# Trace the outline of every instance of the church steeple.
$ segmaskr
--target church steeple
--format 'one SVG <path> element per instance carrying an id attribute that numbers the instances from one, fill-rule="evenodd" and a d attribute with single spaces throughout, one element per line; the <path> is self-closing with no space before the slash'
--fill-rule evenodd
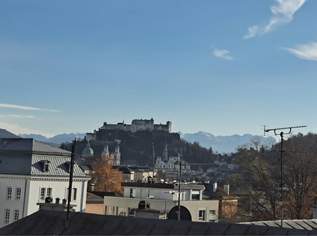
<path id="1" fill-rule="evenodd" d="M 107 143 L 104 147 L 104 148 L 102 152 L 101 157 L 104 159 L 108 158 L 110 154 L 109 151 L 108 145 Z"/>
<path id="2" fill-rule="evenodd" d="M 94 150 L 91 148 L 89 140 L 88 141 L 85 137 L 86 144 L 85 148 L 82 151 L 81 156 L 85 158 L 90 158 L 94 156 Z"/>
<path id="3" fill-rule="evenodd" d="M 121 164 L 121 160 L 120 145 L 121 141 L 119 140 L 115 140 L 116 143 L 114 155 L 114 164 L 115 166 L 119 166 Z"/>

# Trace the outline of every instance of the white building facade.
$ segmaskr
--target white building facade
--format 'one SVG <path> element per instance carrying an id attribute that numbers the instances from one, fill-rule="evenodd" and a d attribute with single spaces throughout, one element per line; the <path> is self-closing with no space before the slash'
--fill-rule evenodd
<path id="1" fill-rule="evenodd" d="M 140 201 L 145 201 L 150 205 L 150 209 L 157 210 L 167 218 L 170 212 L 177 207 L 178 201 L 178 185 L 168 184 L 157 184 L 135 183 L 125 183 L 123 197 L 104 196 L 104 199 L 106 215 L 112 215 L 131 216 L 132 209 L 137 209 Z M 202 194 L 205 189 L 203 185 L 191 184 L 181 184 L 180 198 L 182 207 L 188 210 L 192 221 L 205 222 L 214 222 L 218 220 L 218 216 L 219 200 L 202 200 Z"/>
<path id="2" fill-rule="evenodd" d="M 39 210 L 39 203 L 44 203 L 47 197 L 52 198 L 54 203 L 57 199 L 61 202 L 67 198 L 69 181 L 70 157 L 70 152 L 42 143 L 29 139 L 15 138 L 17 139 L 0 139 L 0 227 L 4 226 L 33 213 Z M 71 203 L 74 207 L 74 211 L 84 211 L 86 201 L 87 185 L 89 178 L 79 166 L 75 163 L 74 168 L 74 173 L 72 195 Z"/>

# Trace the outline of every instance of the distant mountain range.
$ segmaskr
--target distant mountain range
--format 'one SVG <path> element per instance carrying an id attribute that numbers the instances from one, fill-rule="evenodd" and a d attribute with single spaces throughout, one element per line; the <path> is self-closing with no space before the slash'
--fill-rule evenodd
<path id="1" fill-rule="evenodd" d="M 213 151 L 220 153 L 232 153 L 236 151 L 240 147 L 248 147 L 252 146 L 252 143 L 257 143 L 259 146 L 270 147 L 277 142 L 273 137 L 265 137 L 256 135 L 246 134 L 242 135 L 220 136 L 216 136 L 206 132 L 198 132 L 196 133 L 187 133 L 181 134 L 181 138 L 191 143 L 197 142 L 202 146 L 206 148 L 212 148 Z"/>
<path id="2" fill-rule="evenodd" d="M 37 134 L 24 134 L 18 135 L 24 138 L 32 138 L 42 142 L 55 144 L 59 144 L 72 141 L 76 138 L 83 138 L 85 135 L 85 133 L 67 133 L 69 134 L 63 133 L 64 134 L 59 134 L 55 136 L 49 138 L 45 136 Z"/>
<path id="3" fill-rule="evenodd" d="M 248 134 L 240 135 L 220 136 L 216 136 L 209 133 L 200 131 L 196 133 L 188 133 L 180 134 L 182 139 L 188 142 L 192 143 L 197 142 L 203 147 L 208 148 L 212 148 L 214 152 L 223 153 L 231 153 L 235 152 L 238 148 L 243 146 L 248 147 L 254 142 L 257 142 L 261 146 L 270 147 L 277 142 L 273 137 L 266 137 L 255 135 Z M 48 143 L 59 144 L 67 142 L 70 142 L 76 138 L 82 138 L 86 135 L 83 133 L 64 133 L 49 138 L 42 135 L 36 134 L 23 134 L 19 136 L 26 138 L 33 138 L 39 141 Z"/>

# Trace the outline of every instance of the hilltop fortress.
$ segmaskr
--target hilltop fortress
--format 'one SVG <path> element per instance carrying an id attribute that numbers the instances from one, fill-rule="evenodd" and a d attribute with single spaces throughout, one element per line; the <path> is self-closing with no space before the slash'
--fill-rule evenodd
<path id="1" fill-rule="evenodd" d="M 102 127 L 101 126 L 97 132 L 96 130 L 92 133 L 87 133 L 85 137 L 89 140 L 96 140 L 97 133 L 101 133 L 109 131 L 116 131 L 120 130 L 121 131 L 125 131 L 133 133 L 141 131 L 160 131 L 168 133 L 170 133 L 172 124 L 171 121 L 167 121 L 166 124 L 156 124 L 154 123 L 154 119 L 153 118 L 148 120 L 146 119 L 136 119 L 132 120 L 131 124 L 126 124 L 123 122 L 115 124 L 107 124 L 105 121 Z"/>

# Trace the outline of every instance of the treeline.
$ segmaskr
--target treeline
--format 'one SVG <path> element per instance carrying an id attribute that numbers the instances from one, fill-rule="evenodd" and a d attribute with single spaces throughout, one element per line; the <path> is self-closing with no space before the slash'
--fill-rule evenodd
<path id="1" fill-rule="evenodd" d="M 240 203 L 240 217 L 244 220 L 266 220 L 279 219 L 283 211 L 284 218 L 293 219 L 311 218 L 314 204 L 317 194 L 317 134 L 310 134 L 304 135 L 300 134 L 291 137 L 285 141 L 283 151 L 283 191 L 281 192 L 280 183 L 281 185 L 280 166 L 280 143 L 275 144 L 271 149 L 267 150 L 256 145 L 248 149 L 244 148 L 239 149 L 232 157 L 235 164 L 239 166 L 238 171 L 227 178 L 227 182 L 231 184 L 233 192 L 241 196 Z M 283 201 L 281 201 L 281 194 L 283 194 Z"/>

